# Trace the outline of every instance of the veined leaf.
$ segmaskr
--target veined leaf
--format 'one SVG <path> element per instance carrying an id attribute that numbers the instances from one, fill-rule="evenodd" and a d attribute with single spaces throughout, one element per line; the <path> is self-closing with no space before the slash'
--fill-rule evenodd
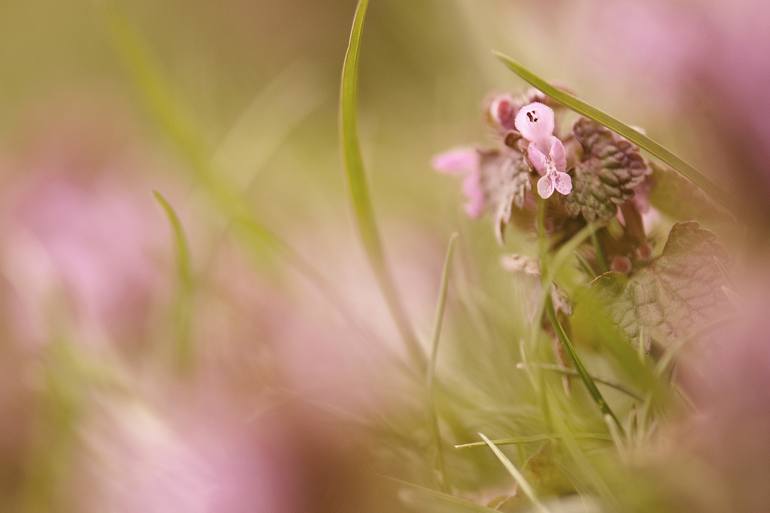
<path id="1" fill-rule="evenodd" d="M 340 136 L 344 166 L 354 215 L 359 234 L 371 267 L 395 324 L 414 361 L 424 370 L 426 363 L 425 355 L 414 334 L 403 305 L 400 299 L 390 270 L 387 264 L 379 231 L 375 217 L 365 173 L 358 135 L 357 103 L 358 97 L 358 74 L 361 38 L 369 0 L 359 0 L 354 17 L 353 24 L 342 70 L 340 97 Z"/>
<path id="2" fill-rule="evenodd" d="M 594 287 L 600 290 L 613 320 L 636 344 L 653 341 L 664 347 L 683 339 L 687 339 L 701 328 L 720 318 L 726 317 L 730 310 L 730 303 L 722 288 L 725 283 L 724 268 L 727 258 L 714 235 L 693 222 L 674 224 L 662 254 L 649 266 L 640 270 L 629 278 L 610 273 L 603 275 L 594 282 Z"/>
<path id="3" fill-rule="evenodd" d="M 496 56 L 510 69 L 524 80 L 551 98 L 578 113 L 596 121 L 629 140 L 670 166 L 683 176 L 695 184 L 712 197 L 717 202 L 729 209 L 730 203 L 725 193 L 718 186 L 692 166 L 652 139 L 610 115 L 564 91 L 551 85 L 546 81 L 511 58 L 499 52 L 495 52 Z"/>

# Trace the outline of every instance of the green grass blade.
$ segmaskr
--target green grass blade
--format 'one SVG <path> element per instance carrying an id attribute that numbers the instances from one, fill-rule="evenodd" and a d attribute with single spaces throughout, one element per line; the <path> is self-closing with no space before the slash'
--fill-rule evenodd
<path id="1" fill-rule="evenodd" d="M 360 46 L 364 23 L 369 0 L 359 0 L 355 13 L 342 71 L 340 97 L 340 134 L 343 160 L 353 212 L 360 237 L 370 264 L 393 320 L 413 359 L 422 370 L 427 364 L 424 352 L 418 342 L 399 297 L 392 275 L 387 264 L 381 239 L 376 222 L 365 173 L 358 135 L 357 105 Z"/>
<path id="2" fill-rule="evenodd" d="M 193 348 L 191 342 L 191 324 L 193 303 L 194 283 L 189 246 L 184 229 L 179 217 L 167 199 L 159 191 L 153 191 L 154 197 L 162 209 L 169 223 L 173 237 L 176 256 L 177 280 L 177 287 L 175 304 L 176 328 L 176 355 L 181 369 L 188 369 L 193 360 Z"/>
<path id="3" fill-rule="evenodd" d="M 679 173 L 699 187 L 721 205 L 730 209 L 730 203 L 724 191 L 709 179 L 692 166 L 652 139 L 619 120 L 566 92 L 555 87 L 508 56 L 499 52 L 495 52 L 495 56 L 522 79 L 538 89 L 551 98 L 576 112 L 601 124 L 637 145 L 670 166 Z"/>
<path id="4" fill-rule="evenodd" d="M 189 109 L 184 108 L 151 52 L 117 7 L 108 5 L 102 12 L 110 42 L 134 85 L 142 105 L 181 159 L 191 171 L 195 181 L 206 193 L 210 201 L 233 226 L 238 236 L 235 240 L 250 253 L 252 262 L 263 265 L 266 259 L 277 257 L 319 290 L 332 306 L 357 330 L 369 339 L 376 339 L 376 333 L 372 333 L 347 306 L 331 283 L 305 257 L 259 220 L 255 214 L 251 205 L 234 185 L 226 179 L 227 174 L 215 166 L 211 157 L 212 153 L 189 115 Z M 407 367 L 397 355 L 388 355 L 396 365 Z M 404 369 L 416 379 L 423 379 L 412 368 Z"/>
<path id="5" fill-rule="evenodd" d="M 558 338 L 570 357 L 580 377 L 591 396 L 597 404 L 603 415 L 611 417 L 617 425 L 620 432 L 623 433 L 623 428 L 618 418 L 608 404 L 591 376 L 588 372 L 563 327 L 559 321 L 552 302 L 550 298 L 546 301 L 546 309 L 548 317 L 556 332 Z"/>
<path id="6" fill-rule="evenodd" d="M 499 446 L 504 445 L 523 445 L 561 439 L 562 435 L 554 433 L 550 434 L 544 434 L 525 436 L 514 437 L 492 440 L 494 444 Z M 612 438 L 608 435 L 599 433 L 577 433 L 572 435 L 574 439 L 594 440 L 598 441 L 611 442 Z M 486 442 L 472 442 L 454 445 L 454 448 L 459 449 L 487 446 Z"/>
<path id="7" fill-rule="evenodd" d="M 540 502 L 535 493 L 533 488 L 511 461 L 491 440 L 482 433 L 478 433 L 482 439 L 506 469 L 523 492 L 541 513 L 549 513 L 549 510 Z"/>
<path id="8" fill-rule="evenodd" d="M 579 377 L 579 373 L 572 369 L 558 365 L 548 364 L 528 364 L 520 363 L 516 365 L 518 369 L 526 370 L 526 367 L 533 367 L 548 371 L 559 373 L 570 378 Z M 632 398 L 642 402 L 643 398 L 638 394 L 624 386 L 620 384 L 591 375 L 591 379 L 597 383 L 616 390 Z"/>
<path id="9" fill-rule="evenodd" d="M 435 402 L 435 378 L 437 358 L 446 302 L 450 270 L 454 249 L 458 234 L 454 233 L 450 238 L 446 253 L 442 272 L 437 305 L 435 315 L 430 358 L 427 376 L 427 388 L 429 396 L 429 407 L 431 419 L 431 428 L 436 446 L 436 464 L 440 487 L 445 492 L 449 490 L 444 460 L 437 408 Z"/>

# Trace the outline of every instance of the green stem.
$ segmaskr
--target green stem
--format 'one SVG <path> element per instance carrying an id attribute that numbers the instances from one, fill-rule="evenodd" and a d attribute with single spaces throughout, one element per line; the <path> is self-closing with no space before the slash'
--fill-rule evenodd
<path id="1" fill-rule="evenodd" d="M 608 263 L 603 249 L 597 235 L 595 231 L 591 235 L 591 237 L 596 256 L 596 260 L 598 265 L 600 269 L 600 274 L 607 272 L 609 269 Z"/>

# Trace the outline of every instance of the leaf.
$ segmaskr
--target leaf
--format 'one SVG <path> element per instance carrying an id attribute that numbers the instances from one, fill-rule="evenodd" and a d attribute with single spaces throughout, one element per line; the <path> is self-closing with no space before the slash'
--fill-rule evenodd
<path id="1" fill-rule="evenodd" d="M 627 279 L 614 273 L 608 273 L 598 278 L 593 286 L 600 291 L 614 322 L 625 332 L 635 345 L 646 341 L 654 341 L 665 347 L 681 339 L 688 338 L 715 319 L 723 317 L 729 312 L 730 304 L 722 289 L 725 282 L 724 269 L 727 259 L 714 234 L 701 228 L 696 222 L 674 224 L 662 254 L 650 265 L 642 269 Z M 644 341 L 640 339 L 643 333 Z"/>
<path id="2" fill-rule="evenodd" d="M 712 201 L 701 190 L 669 168 L 653 163 L 651 179 L 650 204 L 663 214 L 680 221 L 685 221 L 697 219 L 706 222 L 728 219 L 730 215 Z"/>
<path id="3" fill-rule="evenodd" d="M 718 186 L 692 166 L 652 139 L 599 109 L 590 105 L 567 92 L 551 85 L 546 81 L 509 57 L 499 52 L 495 52 L 496 56 L 511 70 L 524 80 L 535 87 L 554 100 L 582 115 L 594 120 L 637 145 L 670 166 L 685 178 L 692 182 L 723 206 L 729 210 L 731 202 L 726 194 Z"/>
<path id="4" fill-rule="evenodd" d="M 189 246 L 182 224 L 174 209 L 164 196 L 159 191 L 153 191 L 154 197 L 163 210 L 166 216 L 172 231 L 174 242 L 178 279 L 175 303 L 175 314 L 177 318 L 177 341 L 176 353 L 182 368 L 187 368 L 190 364 L 193 357 L 190 332 L 192 312 L 194 285 Z"/>
<path id="5" fill-rule="evenodd" d="M 582 215 L 589 222 L 603 222 L 615 217 L 617 207 L 633 197 L 635 193 L 634 189 L 640 185 L 648 174 L 649 170 L 637 147 L 599 124 L 586 118 L 581 118 L 574 124 L 573 133 L 583 149 L 582 161 L 576 167 L 573 182 L 573 193 L 565 197 L 565 206 L 569 214 L 573 216 Z"/>
<path id="6" fill-rule="evenodd" d="M 524 205 L 526 193 L 531 190 L 530 169 L 522 153 L 512 149 L 501 151 L 494 150 L 480 153 L 481 169 L 480 177 L 482 188 L 489 204 L 495 209 L 494 222 L 495 233 L 498 243 L 503 244 L 504 240 L 504 229 L 511 220 L 513 206 L 521 209 Z"/>
<path id="7" fill-rule="evenodd" d="M 412 358 L 421 369 L 425 368 L 427 361 L 423 350 L 414 334 L 404 307 L 400 299 L 391 273 L 387 264 L 379 231 L 376 221 L 364 169 L 358 134 L 357 104 L 358 100 L 358 76 L 361 38 L 369 0 L 359 0 L 354 16 L 351 32 L 342 70 L 340 96 L 340 136 L 343 160 L 354 217 L 362 243 L 371 267 L 395 324 Z"/>

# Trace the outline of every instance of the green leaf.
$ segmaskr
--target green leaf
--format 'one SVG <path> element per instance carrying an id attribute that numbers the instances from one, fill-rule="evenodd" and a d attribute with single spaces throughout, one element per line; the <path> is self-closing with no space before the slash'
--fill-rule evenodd
<path id="1" fill-rule="evenodd" d="M 178 278 L 175 305 L 177 326 L 176 343 L 176 354 L 180 365 L 183 369 L 190 366 L 193 355 L 190 333 L 193 303 L 194 283 L 188 242 L 181 222 L 173 207 L 159 191 L 153 191 L 154 196 L 166 216 L 172 231 L 176 256 L 176 263 Z"/>
<path id="2" fill-rule="evenodd" d="M 672 170 L 664 166 L 653 163 L 651 179 L 652 187 L 650 193 L 650 204 L 663 214 L 679 221 L 699 220 L 706 223 L 729 219 L 730 215 L 709 199 L 701 190 Z"/>
<path id="3" fill-rule="evenodd" d="M 495 52 L 496 56 L 511 70 L 524 80 L 535 87 L 554 100 L 580 114 L 594 120 L 637 145 L 670 166 L 684 177 L 691 181 L 724 207 L 730 209 L 730 202 L 726 194 L 718 186 L 692 166 L 652 139 L 619 120 L 564 91 L 555 87 L 511 58 L 499 52 Z"/>
<path id="4" fill-rule="evenodd" d="M 731 310 L 729 301 L 723 290 L 726 280 L 724 273 L 727 257 L 713 234 L 693 222 L 674 224 L 662 254 L 650 265 L 640 270 L 629 278 L 613 273 L 607 273 L 596 280 L 592 286 L 600 292 L 613 320 L 627 335 L 636 344 L 654 341 L 665 347 L 690 336 L 715 320 L 727 316 Z"/>
<path id="5" fill-rule="evenodd" d="M 400 299 L 391 273 L 387 264 L 381 239 L 376 221 L 365 174 L 358 133 L 357 105 L 358 101 L 358 75 L 361 38 L 369 0 L 359 0 L 355 13 L 342 71 L 340 97 L 340 132 L 343 160 L 353 212 L 360 237 L 370 264 L 391 315 L 398 330 L 414 361 L 423 370 L 427 363 L 424 352 L 414 334 L 404 307 Z"/>

